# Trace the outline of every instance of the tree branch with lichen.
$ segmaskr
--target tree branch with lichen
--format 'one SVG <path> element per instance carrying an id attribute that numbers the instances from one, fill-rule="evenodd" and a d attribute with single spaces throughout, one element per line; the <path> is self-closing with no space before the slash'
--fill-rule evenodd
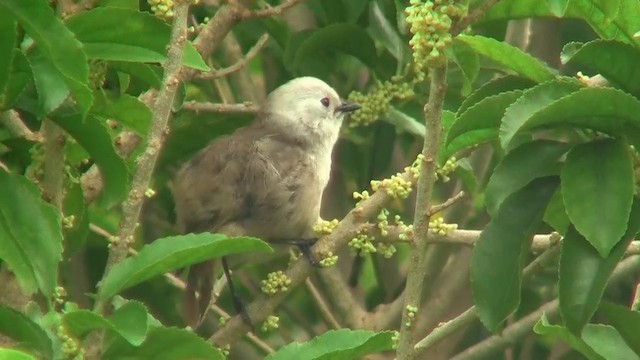
<path id="1" fill-rule="evenodd" d="M 175 17 L 172 28 L 168 51 L 167 61 L 164 66 L 164 72 L 162 86 L 155 100 L 152 110 L 152 121 L 144 151 L 140 155 L 130 190 L 126 200 L 122 203 L 122 217 L 117 237 L 111 245 L 104 275 L 108 273 L 114 265 L 126 258 L 131 243 L 137 226 L 145 194 L 149 186 L 154 168 L 167 132 L 168 122 L 171 116 L 171 107 L 180 81 L 178 77 L 181 67 L 184 45 L 187 39 L 187 19 L 190 0 L 181 0 L 175 2 Z"/>

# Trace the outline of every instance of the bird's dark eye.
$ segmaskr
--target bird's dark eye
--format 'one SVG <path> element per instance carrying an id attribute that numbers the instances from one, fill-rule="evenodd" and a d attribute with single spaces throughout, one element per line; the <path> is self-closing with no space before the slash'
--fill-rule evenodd
<path id="1" fill-rule="evenodd" d="M 330 101 L 329 98 L 326 97 L 321 99 L 321 104 L 326 107 L 328 107 L 330 105 Z"/>

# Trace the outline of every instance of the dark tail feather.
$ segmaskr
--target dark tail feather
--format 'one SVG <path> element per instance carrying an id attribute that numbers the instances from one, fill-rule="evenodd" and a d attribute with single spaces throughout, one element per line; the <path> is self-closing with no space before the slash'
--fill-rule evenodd
<path id="1" fill-rule="evenodd" d="M 195 329 L 198 327 L 204 318 L 210 304 L 214 280 L 215 261 L 208 261 L 194 265 L 190 268 L 187 280 L 186 292 L 183 307 L 184 317 L 188 325 Z M 198 297 L 195 296 L 197 291 Z"/>

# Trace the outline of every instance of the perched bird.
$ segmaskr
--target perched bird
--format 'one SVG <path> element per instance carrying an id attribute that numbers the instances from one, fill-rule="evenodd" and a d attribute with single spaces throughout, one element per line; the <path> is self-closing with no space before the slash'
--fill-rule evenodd
<path id="1" fill-rule="evenodd" d="M 214 232 L 235 236 L 253 236 L 272 242 L 314 238 L 312 227 L 320 218 L 321 197 L 329 179 L 332 150 L 337 140 L 344 115 L 358 109 L 359 105 L 342 102 L 335 90 L 321 80 L 311 77 L 301 77 L 292 80 L 276 89 L 267 97 L 254 122 L 230 135 L 219 137 L 197 154 L 180 169 L 172 186 L 179 229 L 184 233 Z M 185 315 L 189 324 L 193 326 L 199 324 L 209 305 L 214 278 L 214 261 L 208 261 L 192 266 L 188 275 L 185 305 Z M 196 300 L 196 290 L 200 297 Z"/>

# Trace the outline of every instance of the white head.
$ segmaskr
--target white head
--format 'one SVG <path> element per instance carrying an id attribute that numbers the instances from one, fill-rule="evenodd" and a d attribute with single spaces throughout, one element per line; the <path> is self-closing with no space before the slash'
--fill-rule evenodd
<path id="1" fill-rule="evenodd" d="M 270 93 L 262 110 L 266 126 L 276 128 L 284 134 L 289 135 L 302 142 L 312 146 L 333 147 L 337 139 L 340 127 L 346 113 L 357 110 L 360 105 L 343 103 L 334 89 L 321 80 L 313 77 L 302 77 L 291 80 Z"/>

